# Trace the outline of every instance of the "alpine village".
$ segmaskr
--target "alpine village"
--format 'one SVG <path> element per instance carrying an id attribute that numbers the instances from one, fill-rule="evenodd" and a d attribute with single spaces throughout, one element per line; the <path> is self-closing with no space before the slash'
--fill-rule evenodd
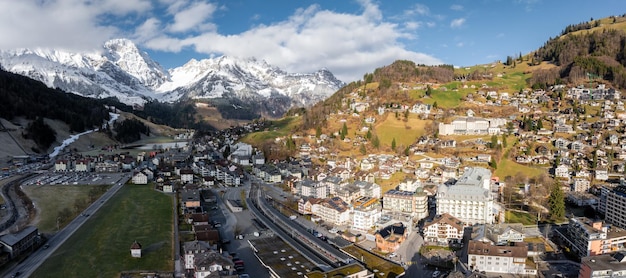
<path id="1" fill-rule="evenodd" d="M 0 60 L 0 164 L 1 168 L 0 235 L 0 275 L 8 277 L 232 277 L 329 277 L 626 277 L 626 95 L 621 92 L 626 86 L 626 16 L 613 16 L 568 26 L 532 53 L 513 54 L 504 60 L 463 68 L 450 65 L 426 66 L 402 59 L 363 74 L 363 79 L 335 87 L 329 96 L 304 106 L 291 105 L 281 111 L 256 102 L 192 97 L 173 103 L 149 101 L 133 105 L 119 98 L 79 96 L 12 70 L 12 60 Z"/>

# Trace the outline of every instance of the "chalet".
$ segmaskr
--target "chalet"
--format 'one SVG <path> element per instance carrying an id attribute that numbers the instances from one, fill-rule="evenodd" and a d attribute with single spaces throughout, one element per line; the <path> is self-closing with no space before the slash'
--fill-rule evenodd
<path id="1" fill-rule="evenodd" d="M 569 179 L 570 177 L 570 170 L 568 166 L 563 164 L 561 164 L 555 168 L 555 177 L 558 178 L 562 178 Z"/>
<path id="2" fill-rule="evenodd" d="M 313 213 L 313 206 L 319 203 L 323 199 L 313 198 L 301 198 L 298 202 L 298 212 L 305 215 L 309 215 Z"/>
<path id="3" fill-rule="evenodd" d="M 140 171 L 139 172 L 135 172 L 132 177 L 132 183 L 135 184 L 147 184 L 148 182 L 147 175 Z"/>
<path id="4" fill-rule="evenodd" d="M 64 159 L 60 159 L 55 162 L 54 169 L 56 171 L 68 171 L 69 169 L 68 164 L 69 166 L 69 161 Z"/>
<path id="5" fill-rule="evenodd" d="M 428 221 L 424 224 L 423 232 L 425 241 L 430 243 L 443 244 L 447 244 L 451 242 L 457 242 L 463 239 L 464 224 L 458 219 L 454 217 L 447 213 L 443 213 L 445 214 L 437 215 L 432 221 Z"/>
<path id="6" fill-rule="evenodd" d="M 235 267 L 234 262 L 230 259 L 226 257 L 221 255 L 217 251 L 211 250 L 208 252 L 199 253 L 194 255 L 195 277 L 231 277 L 236 276 Z"/>
<path id="7" fill-rule="evenodd" d="M 76 161 L 74 167 L 74 171 L 79 172 L 90 172 L 91 170 L 91 161 L 88 159 L 80 159 Z M 56 164 L 55 167 L 56 169 Z"/>
<path id="8" fill-rule="evenodd" d="M 181 183 L 185 184 L 189 183 L 193 183 L 194 172 L 190 169 L 181 169 L 180 172 L 180 179 Z"/>

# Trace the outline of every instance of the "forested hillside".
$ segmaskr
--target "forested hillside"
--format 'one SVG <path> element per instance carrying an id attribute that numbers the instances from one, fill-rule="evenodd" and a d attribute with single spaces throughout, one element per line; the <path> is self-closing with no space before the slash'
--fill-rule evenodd
<path id="1" fill-rule="evenodd" d="M 620 88 L 626 88 L 626 33 L 620 23 L 624 22 L 625 17 L 612 17 L 608 19 L 587 22 L 569 26 L 562 32 L 562 36 L 549 40 L 533 54 L 533 61 L 548 61 L 559 67 L 535 71 L 530 82 L 532 86 L 544 88 L 559 83 L 575 83 L 587 79 L 605 80 Z"/>
<path id="2" fill-rule="evenodd" d="M 39 117 L 61 120 L 70 126 L 71 131 L 79 132 L 99 126 L 105 121 L 109 119 L 109 112 L 99 100 L 79 96 L 48 88 L 42 83 L 23 76 L 0 70 L 0 117 L 10 120 L 16 117 L 24 117 L 30 120 L 34 120 Z"/>

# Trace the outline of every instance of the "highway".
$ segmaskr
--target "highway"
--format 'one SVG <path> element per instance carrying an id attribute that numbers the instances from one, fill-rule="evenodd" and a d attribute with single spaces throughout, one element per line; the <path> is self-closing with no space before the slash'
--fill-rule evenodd
<path id="1" fill-rule="evenodd" d="M 28 277 L 51 255 L 89 219 L 93 213 L 97 212 L 100 208 L 106 202 L 119 191 L 130 178 L 130 175 L 125 175 L 113 186 L 97 200 L 84 210 L 82 214 L 78 216 L 65 227 L 49 239 L 47 243 L 49 247 L 45 249 L 43 248 L 36 250 L 22 262 L 12 268 L 8 269 L 5 273 L 6 276 L 20 272 L 20 277 Z"/>

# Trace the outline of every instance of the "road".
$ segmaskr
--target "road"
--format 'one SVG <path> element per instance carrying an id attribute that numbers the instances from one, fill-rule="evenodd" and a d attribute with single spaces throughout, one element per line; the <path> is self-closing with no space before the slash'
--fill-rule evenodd
<path id="1" fill-rule="evenodd" d="M 93 203 L 80 215 L 73 220 L 65 227 L 49 239 L 47 243 L 49 247 L 45 249 L 42 248 L 33 252 L 30 256 L 22 262 L 6 271 L 4 275 L 15 273 L 19 271 L 23 277 L 28 277 L 51 255 L 89 219 L 91 215 L 99 210 L 101 206 L 119 191 L 130 178 L 130 175 L 125 175 L 113 186 L 97 200 Z"/>

